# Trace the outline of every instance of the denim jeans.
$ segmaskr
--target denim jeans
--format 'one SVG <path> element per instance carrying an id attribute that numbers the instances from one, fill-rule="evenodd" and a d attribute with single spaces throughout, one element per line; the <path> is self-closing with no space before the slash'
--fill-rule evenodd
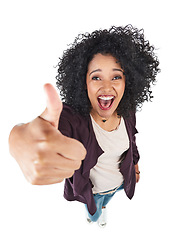
<path id="1" fill-rule="evenodd" d="M 115 193 L 123 189 L 123 183 L 115 192 L 103 195 L 98 193 L 99 194 L 94 194 L 94 199 L 96 204 L 97 210 L 94 215 L 92 215 L 88 212 L 88 215 L 90 219 L 92 222 L 96 222 L 100 216 L 102 212 L 102 207 L 105 207 L 109 202 L 111 200 Z M 87 206 L 86 204 L 86 207 L 87 211 L 88 211 Z"/>

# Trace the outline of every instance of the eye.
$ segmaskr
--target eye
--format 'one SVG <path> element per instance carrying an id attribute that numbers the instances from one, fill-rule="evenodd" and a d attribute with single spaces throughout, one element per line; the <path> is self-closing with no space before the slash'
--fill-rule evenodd
<path id="1" fill-rule="evenodd" d="M 91 80 L 99 81 L 101 79 L 99 77 L 95 76 L 91 78 L 93 79 Z"/>
<path id="2" fill-rule="evenodd" d="M 117 76 L 116 76 L 112 79 L 114 80 L 118 80 L 123 78 L 119 75 Z"/>

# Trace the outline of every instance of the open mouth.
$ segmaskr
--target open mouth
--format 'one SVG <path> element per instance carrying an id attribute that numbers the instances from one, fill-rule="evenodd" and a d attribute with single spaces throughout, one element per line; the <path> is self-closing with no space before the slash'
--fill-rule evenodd
<path id="1" fill-rule="evenodd" d="M 97 97 L 99 98 L 98 99 L 99 107 L 103 110 L 107 110 L 111 109 L 112 105 L 113 105 L 114 99 L 115 97 L 112 95 L 101 95 Z"/>

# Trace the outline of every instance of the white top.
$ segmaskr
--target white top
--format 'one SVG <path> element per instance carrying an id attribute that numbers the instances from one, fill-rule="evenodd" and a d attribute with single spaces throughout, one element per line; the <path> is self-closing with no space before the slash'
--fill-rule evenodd
<path id="1" fill-rule="evenodd" d="M 120 158 L 123 153 L 129 148 L 129 140 L 124 120 L 121 116 L 121 120 L 120 124 L 117 129 L 110 132 L 106 131 L 99 126 L 91 116 L 92 123 L 96 138 L 100 146 L 104 152 L 98 159 L 97 163 L 90 171 L 90 179 L 92 183 L 94 186 L 92 190 L 93 190 L 93 194 L 99 193 L 111 190 L 115 188 L 120 186 L 123 182 L 123 177 L 119 169 Z"/>

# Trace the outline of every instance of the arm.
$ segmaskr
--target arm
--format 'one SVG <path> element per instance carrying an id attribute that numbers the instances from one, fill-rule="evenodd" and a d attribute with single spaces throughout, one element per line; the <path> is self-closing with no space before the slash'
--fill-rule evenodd
<path id="1" fill-rule="evenodd" d="M 134 133 L 133 138 L 133 142 L 132 140 L 133 146 L 133 158 L 135 169 L 136 178 L 136 182 L 138 183 L 140 179 L 140 173 L 138 164 L 140 157 L 136 143 L 136 138 L 135 134 L 139 132 L 137 131 L 136 126 L 136 117 L 134 113 L 133 118 L 133 130 L 134 128 L 133 135 Z"/>

